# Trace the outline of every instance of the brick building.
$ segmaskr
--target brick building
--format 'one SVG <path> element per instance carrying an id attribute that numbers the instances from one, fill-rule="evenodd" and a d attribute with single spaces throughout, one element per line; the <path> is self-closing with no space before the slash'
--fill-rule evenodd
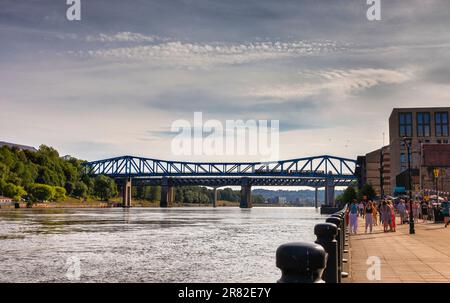
<path id="1" fill-rule="evenodd" d="M 422 154 L 420 170 L 420 176 L 421 188 L 426 189 L 424 190 L 435 192 L 436 190 L 440 192 L 450 192 L 450 144 L 422 144 Z M 437 170 L 437 178 L 435 175 L 435 170 Z"/>

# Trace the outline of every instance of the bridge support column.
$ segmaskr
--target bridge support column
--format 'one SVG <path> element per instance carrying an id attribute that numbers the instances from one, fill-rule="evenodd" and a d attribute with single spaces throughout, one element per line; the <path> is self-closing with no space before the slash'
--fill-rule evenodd
<path id="1" fill-rule="evenodd" d="M 122 207 L 131 207 L 131 197 L 132 183 L 132 179 L 128 177 L 124 180 L 122 191 Z"/>
<path id="2" fill-rule="evenodd" d="M 315 187 L 315 207 L 317 210 L 318 206 L 318 187 Z"/>
<path id="3" fill-rule="evenodd" d="M 325 193 L 325 204 L 329 206 L 335 206 L 335 198 L 334 200 L 335 193 L 334 178 L 330 178 L 329 176 L 326 180 Z"/>
<path id="4" fill-rule="evenodd" d="M 160 207 L 172 207 L 174 196 L 174 192 L 173 183 L 171 178 L 164 177 L 162 180 L 161 191 Z"/>
<path id="5" fill-rule="evenodd" d="M 218 199 L 217 187 L 213 187 L 213 207 L 216 207 L 217 205 L 217 197 Z"/>
<path id="6" fill-rule="evenodd" d="M 240 208 L 252 208 L 252 203 L 251 188 L 250 179 L 248 178 L 242 178 L 241 185 L 241 195 Z"/>

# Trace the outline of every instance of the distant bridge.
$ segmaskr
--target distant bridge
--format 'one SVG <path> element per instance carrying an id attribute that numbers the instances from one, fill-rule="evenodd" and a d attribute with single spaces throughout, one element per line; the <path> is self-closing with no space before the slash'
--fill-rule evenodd
<path id="1" fill-rule="evenodd" d="M 199 185 L 213 187 L 215 193 L 214 206 L 217 199 L 217 188 L 225 186 L 241 185 L 241 197 L 240 208 L 252 208 L 251 186 L 308 186 L 316 188 L 316 204 L 317 202 L 317 189 L 322 187 L 326 188 L 325 202 L 329 205 L 334 205 L 334 186 L 349 186 L 357 180 L 357 165 L 355 160 L 326 155 L 320 156 L 278 161 L 263 162 L 190 162 L 170 161 L 130 156 L 117 157 L 84 163 L 86 173 L 90 175 L 106 175 L 116 179 L 123 179 L 123 203 L 125 207 L 131 206 L 131 181 L 145 184 L 161 186 L 161 207 L 170 207 L 174 199 L 173 187 L 178 186 L 186 186 Z"/>

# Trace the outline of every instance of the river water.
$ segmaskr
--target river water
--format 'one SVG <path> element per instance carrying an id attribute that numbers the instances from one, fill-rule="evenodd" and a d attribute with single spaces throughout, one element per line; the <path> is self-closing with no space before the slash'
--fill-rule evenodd
<path id="1" fill-rule="evenodd" d="M 241 209 L 232 207 L 202 208 L 195 207 L 163 209 L 156 208 L 106 209 L 5 209 L 0 211 L 0 282 L 275 282 L 280 276 L 280 271 L 275 265 L 275 253 L 278 246 L 286 242 L 301 241 L 314 241 L 313 226 L 324 221 L 314 208 L 292 208 L 256 207 L 252 209 Z"/>

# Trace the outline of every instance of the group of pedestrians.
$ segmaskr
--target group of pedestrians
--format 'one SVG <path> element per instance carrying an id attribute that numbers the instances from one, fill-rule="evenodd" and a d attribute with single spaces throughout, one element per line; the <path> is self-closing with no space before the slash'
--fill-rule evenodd
<path id="1" fill-rule="evenodd" d="M 413 220 L 417 223 L 421 218 L 424 223 L 434 219 L 434 211 L 433 206 L 431 203 L 424 201 L 406 201 L 401 199 L 395 204 L 389 200 L 382 200 L 375 202 L 371 200 L 361 201 L 353 200 L 348 209 L 347 213 L 349 225 L 350 233 L 355 235 L 358 231 L 358 217 L 363 217 L 365 224 L 365 233 L 369 232 L 373 233 L 373 227 L 378 225 L 378 221 L 383 227 L 383 232 L 396 232 L 396 213 L 398 213 L 399 221 L 400 224 L 408 223 L 409 219 L 410 210 L 412 207 Z M 450 210 L 449 212 L 450 202 L 446 200 L 440 204 L 440 209 L 443 213 L 445 226 L 446 228 L 450 223 Z"/>
<path id="2" fill-rule="evenodd" d="M 365 220 L 365 232 L 369 231 L 371 234 L 373 230 L 373 226 L 378 225 L 378 214 L 380 211 L 380 218 L 384 223 L 384 215 L 378 207 L 377 204 L 370 200 L 366 202 L 362 201 L 358 204 L 357 200 L 353 200 L 348 210 L 349 221 L 350 229 L 350 233 L 356 234 L 358 229 L 358 217 L 363 217 Z"/>

